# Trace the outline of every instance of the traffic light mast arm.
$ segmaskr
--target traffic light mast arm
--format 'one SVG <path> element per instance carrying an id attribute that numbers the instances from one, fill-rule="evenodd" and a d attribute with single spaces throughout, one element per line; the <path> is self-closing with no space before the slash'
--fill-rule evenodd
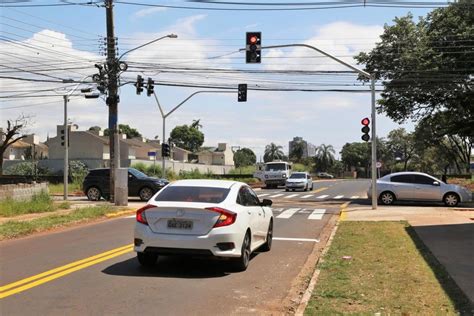
<path id="1" fill-rule="evenodd" d="M 367 72 L 363 70 L 351 65 L 336 57 L 328 53 L 313 46 L 306 44 L 287 44 L 285 45 L 281 45 L 263 46 L 259 49 L 285 48 L 288 47 L 305 47 L 314 50 L 331 59 L 351 69 L 361 75 L 370 80 L 371 84 L 371 103 L 372 135 L 372 144 L 371 148 L 372 158 L 371 162 L 372 194 L 372 210 L 377 208 L 377 198 L 376 182 L 377 178 L 376 171 L 376 129 L 375 94 L 375 75 Z M 242 48 L 238 51 L 246 51 L 246 48 Z"/>

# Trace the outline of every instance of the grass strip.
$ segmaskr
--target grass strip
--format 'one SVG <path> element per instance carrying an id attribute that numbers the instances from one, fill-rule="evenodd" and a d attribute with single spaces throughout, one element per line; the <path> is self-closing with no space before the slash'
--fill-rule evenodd
<path id="1" fill-rule="evenodd" d="M 5 239 L 14 238 L 27 235 L 35 232 L 39 232 L 49 230 L 58 227 L 71 225 L 71 224 L 85 221 L 105 216 L 107 213 L 115 211 L 109 206 L 95 206 L 93 207 L 86 207 L 75 210 L 68 214 L 60 215 L 53 215 L 40 218 L 29 221 L 8 221 L 0 225 L 0 239 Z"/>
<path id="2" fill-rule="evenodd" d="M 53 195 L 63 194 L 64 192 L 64 183 L 54 184 L 49 183 L 48 185 L 48 189 L 50 194 Z M 76 192 L 82 192 L 82 185 L 77 183 L 69 183 L 68 186 L 68 190 L 69 194 Z"/>
<path id="3" fill-rule="evenodd" d="M 37 213 L 49 212 L 54 211 L 58 209 L 68 209 L 71 205 L 67 202 L 55 203 L 46 191 L 41 192 L 41 193 L 34 195 L 28 200 L 15 200 L 8 198 L 4 200 L 0 200 L 0 217 L 12 217 L 26 214 Z"/>
<path id="4" fill-rule="evenodd" d="M 321 271 L 318 282 L 305 312 L 308 315 L 373 314 L 386 315 L 469 315 L 472 307 L 464 294 L 449 276 L 444 268 L 424 245 L 410 226 L 403 222 L 341 222 L 331 247 L 319 267 Z"/>

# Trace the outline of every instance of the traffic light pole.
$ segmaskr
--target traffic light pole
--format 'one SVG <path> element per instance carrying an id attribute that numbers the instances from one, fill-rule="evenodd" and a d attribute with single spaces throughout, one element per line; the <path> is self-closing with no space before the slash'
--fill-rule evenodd
<path id="1" fill-rule="evenodd" d="M 371 150 L 372 154 L 371 164 L 372 196 L 372 209 L 377 209 L 377 197 L 376 180 L 377 182 L 376 163 L 377 159 L 376 154 L 376 119 L 375 96 L 375 76 L 363 70 L 353 66 L 334 56 L 328 53 L 313 46 L 306 44 L 285 44 L 287 45 L 282 45 L 262 46 L 261 49 L 283 48 L 288 47 L 303 47 L 308 48 L 314 50 L 327 57 L 349 68 L 368 79 L 371 81 L 371 109 L 372 146 Z M 246 51 L 246 48 L 243 48 L 238 51 Z"/>
<path id="2" fill-rule="evenodd" d="M 165 131 L 166 118 L 172 114 L 174 112 L 186 102 L 194 96 L 198 94 L 205 93 L 235 93 L 232 91 L 208 90 L 202 90 L 193 93 L 177 105 L 171 110 L 167 113 L 165 114 L 161 105 L 155 92 L 153 92 L 154 97 L 161 114 L 163 120 L 162 141 L 164 144 L 165 140 Z M 166 176 L 165 161 L 165 156 L 164 158 L 162 154 L 162 172 L 164 178 Z"/>
<path id="3" fill-rule="evenodd" d="M 64 131 L 64 156 L 63 177 L 64 190 L 63 195 L 63 200 L 67 200 L 68 198 L 68 172 L 69 166 L 68 162 L 69 158 L 68 151 L 69 138 L 68 127 L 68 120 L 67 107 L 68 99 L 69 95 L 65 95 L 63 96 L 64 100 L 64 127 L 63 125 Z"/>

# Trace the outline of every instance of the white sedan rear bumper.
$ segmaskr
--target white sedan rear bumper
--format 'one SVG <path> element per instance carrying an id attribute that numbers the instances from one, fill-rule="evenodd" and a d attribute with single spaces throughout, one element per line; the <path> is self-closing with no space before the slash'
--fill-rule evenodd
<path id="1" fill-rule="evenodd" d="M 234 231 L 228 227 L 224 229 L 216 228 L 212 229 L 207 235 L 162 234 L 153 232 L 149 226 L 140 223 L 136 223 L 135 228 L 135 243 L 134 252 L 157 252 L 166 253 L 171 255 L 176 254 L 198 254 L 205 255 L 207 254 L 218 257 L 241 257 L 241 247 L 244 236 L 241 232 Z M 216 245 L 219 243 L 234 243 L 235 247 L 229 250 L 222 250 Z M 137 240 L 141 240 L 140 244 Z"/>

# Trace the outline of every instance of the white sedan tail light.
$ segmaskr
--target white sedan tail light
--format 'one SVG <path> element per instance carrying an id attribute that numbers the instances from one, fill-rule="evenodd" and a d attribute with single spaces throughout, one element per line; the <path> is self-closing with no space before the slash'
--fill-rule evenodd
<path id="1" fill-rule="evenodd" d="M 222 208 L 216 207 L 205 208 L 208 210 L 219 213 L 220 215 L 217 221 L 213 227 L 215 228 L 218 227 L 228 226 L 232 224 L 236 221 L 237 214 L 228 210 Z"/>

